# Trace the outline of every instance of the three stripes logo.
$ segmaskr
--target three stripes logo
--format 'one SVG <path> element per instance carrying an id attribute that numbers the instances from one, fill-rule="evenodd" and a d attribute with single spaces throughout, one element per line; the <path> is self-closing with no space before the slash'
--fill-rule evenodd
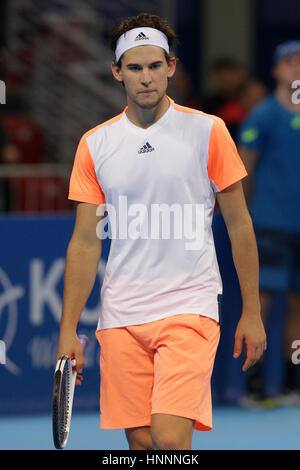
<path id="1" fill-rule="evenodd" d="M 144 40 L 149 40 L 149 39 L 142 31 L 135 39 L 135 41 Z"/>
<path id="2" fill-rule="evenodd" d="M 147 142 L 146 143 L 138 152 L 138 154 L 143 154 L 151 152 L 155 150 L 150 144 L 151 143 Z"/>

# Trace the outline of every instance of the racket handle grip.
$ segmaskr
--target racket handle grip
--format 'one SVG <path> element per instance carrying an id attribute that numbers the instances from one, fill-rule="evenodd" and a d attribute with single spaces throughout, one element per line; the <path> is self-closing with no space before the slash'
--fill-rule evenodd
<path id="1" fill-rule="evenodd" d="M 82 345 L 83 349 L 84 351 L 88 345 L 89 341 L 88 337 L 86 335 L 82 334 L 78 335 L 78 337 Z"/>

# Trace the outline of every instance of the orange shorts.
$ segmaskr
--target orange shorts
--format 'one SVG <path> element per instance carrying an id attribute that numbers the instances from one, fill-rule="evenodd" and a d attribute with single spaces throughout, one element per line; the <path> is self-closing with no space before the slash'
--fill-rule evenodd
<path id="1" fill-rule="evenodd" d="M 106 429 L 118 429 L 151 425 L 151 414 L 158 413 L 175 415 L 195 420 L 194 426 L 196 430 L 212 430 L 211 376 L 216 352 L 220 336 L 220 326 L 215 320 L 196 314 L 181 314 L 144 324 L 100 330 L 95 331 L 100 345 L 100 427 Z"/>

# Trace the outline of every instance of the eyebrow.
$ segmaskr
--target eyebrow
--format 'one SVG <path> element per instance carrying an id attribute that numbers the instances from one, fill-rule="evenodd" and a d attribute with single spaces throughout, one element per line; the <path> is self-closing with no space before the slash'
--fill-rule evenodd
<path id="1" fill-rule="evenodd" d="M 126 67 L 134 67 L 132 66 L 140 67 L 143 65 L 135 63 L 129 63 L 131 64 L 127 64 Z M 163 63 L 163 61 L 159 60 L 157 61 L 155 61 L 148 65 L 150 66 Z"/>

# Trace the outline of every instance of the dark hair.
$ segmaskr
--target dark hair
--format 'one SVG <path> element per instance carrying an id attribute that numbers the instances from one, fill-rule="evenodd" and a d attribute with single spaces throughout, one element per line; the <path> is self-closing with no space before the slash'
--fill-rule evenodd
<path id="1" fill-rule="evenodd" d="M 117 41 L 121 35 L 127 32 L 132 29 L 140 27 L 150 27 L 159 30 L 165 34 L 168 40 L 170 50 L 174 47 L 176 40 L 176 35 L 173 29 L 169 26 L 165 20 L 156 15 L 148 13 L 140 13 L 139 15 L 119 20 L 115 25 L 112 30 L 111 35 L 111 49 L 115 52 Z M 171 58 L 175 57 L 172 51 L 169 55 L 166 51 L 164 51 L 167 62 L 169 62 Z M 121 66 L 121 57 L 117 64 L 120 69 Z"/>

